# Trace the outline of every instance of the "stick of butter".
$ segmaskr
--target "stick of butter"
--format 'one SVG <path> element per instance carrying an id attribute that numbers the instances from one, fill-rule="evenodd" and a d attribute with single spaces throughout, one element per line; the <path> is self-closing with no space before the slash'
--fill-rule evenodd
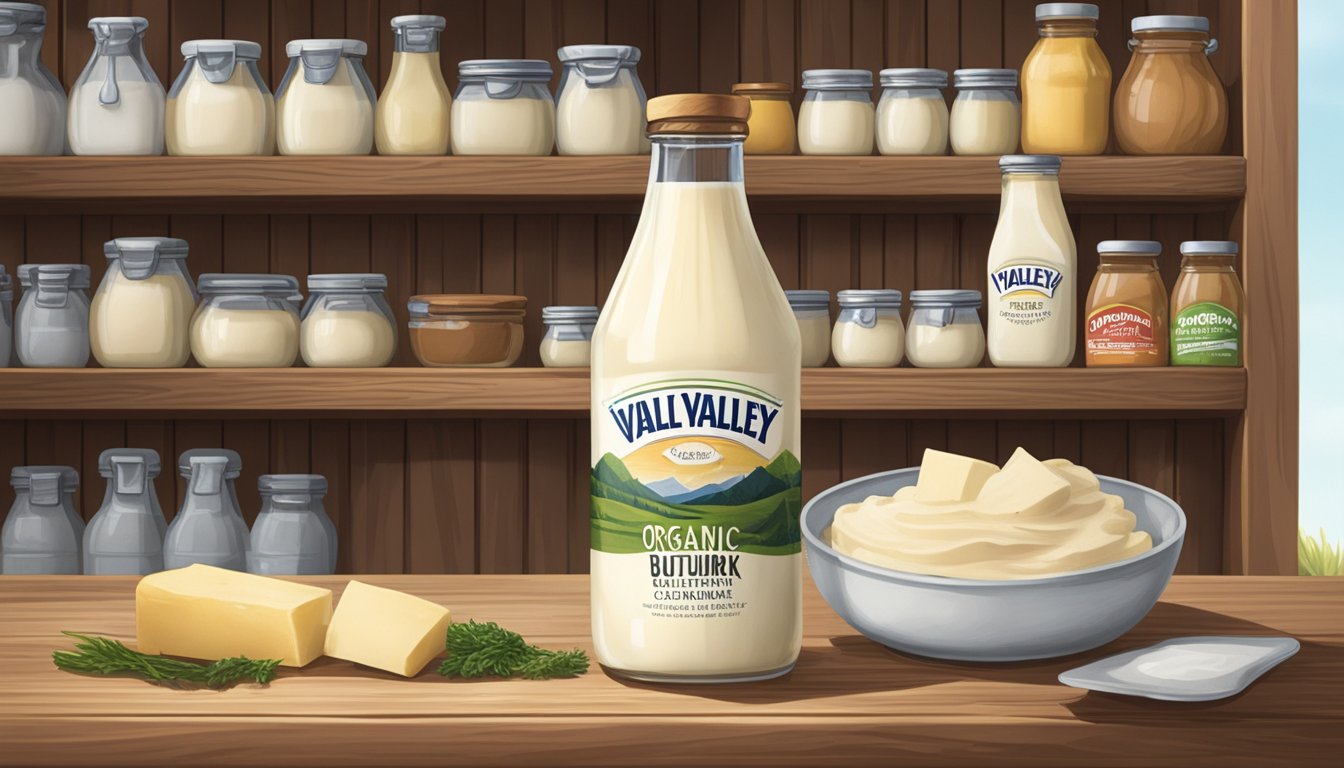
<path id="1" fill-rule="evenodd" d="M 445 650 L 447 628 L 451 620 L 449 610 L 437 604 L 412 595 L 351 580 L 345 589 L 326 635 L 325 648 L 326 655 L 409 677 L 415 676 L 432 660 Z"/>
<path id="2" fill-rule="evenodd" d="M 136 587 L 136 618 L 138 651 L 213 660 L 243 655 L 253 659 L 281 659 L 281 665 L 303 667 L 321 655 L 328 625 L 332 617 L 332 590 L 197 564 L 184 568 L 160 572 L 143 577 Z"/>

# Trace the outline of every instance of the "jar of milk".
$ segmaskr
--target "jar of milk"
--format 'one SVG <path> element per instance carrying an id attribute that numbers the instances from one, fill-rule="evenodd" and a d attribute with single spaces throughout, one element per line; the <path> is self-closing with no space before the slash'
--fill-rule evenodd
<path id="1" fill-rule="evenodd" d="M 802 367 L 823 367 L 831 355 L 830 293 L 823 290 L 789 290 L 785 292 L 798 326 L 802 345 Z"/>
<path id="2" fill-rule="evenodd" d="M 85 524 L 74 508 L 74 495 L 79 486 L 79 474 L 74 468 L 66 466 L 27 466 L 13 468 L 10 477 L 15 499 L 0 533 L 0 573 L 24 575 L 76 575 L 81 573 L 81 550 Z"/>
<path id="3" fill-rule="evenodd" d="M 199 279 L 198 288 L 202 301 L 193 318 L 191 328 L 191 347 L 193 356 L 201 366 L 209 368 L 237 367 L 258 368 L 290 367 L 299 354 L 299 312 L 291 300 L 298 290 L 298 279 L 292 276 L 247 274 L 203 274 Z"/>
<path id="4" fill-rule="evenodd" d="M 8 367 L 11 363 L 13 340 L 13 301 L 12 280 L 2 264 L 0 266 L 0 368 Z"/>
<path id="5" fill-rule="evenodd" d="M 248 541 L 249 535 L 248 527 L 242 513 L 235 482 L 240 478 L 243 466 L 240 454 L 234 450 L 219 448 L 196 448 L 187 450 L 181 453 L 178 460 L 178 475 L 185 481 L 191 479 L 194 461 L 198 458 L 218 457 L 224 459 L 224 468 L 223 493 L 225 497 L 225 506 L 230 512 L 231 524 L 243 541 Z"/>
<path id="6" fill-rule="evenodd" d="M 185 240 L 162 237 L 128 237 L 105 242 L 104 253 L 110 264 L 92 302 L 90 317 L 90 338 L 93 355 L 104 368 L 177 368 L 186 364 L 191 352 L 190 327 L 196 304 L 196 291 L 185 265 L 189 246 Z"/>
<path id="7" fill-rule="evenodd" d="M 556 108 L 548 88 L 553 70 L 547 61 L 518 59 L 465 60 L 459 64 L 459 84 L 452 106 L 451 140 L 453 153 L 459 155 L 550 155 L 555 140 Z"/>
<path id="8" fill-rule="evenodd" d="M 905 334 L 901 314 L 902 295 L 900 291 L 889 289 L 867 289 L 863 290 L 843 290 L 836 293 L 840 311 L 832 332 L 831 346 L 836 362 L 843 367 L 885 368 L 899 366 L 905 353 Z"/>
<path id="9" fill-rule="evenodd" d="M 61 155 L 65 147 L 66 99 L 63 87 L 41 60 L 40 55 L 46 21 L 46 10 L 42 6 L 30 3 L 0 2 L 0 155 Z"/>
<path id="10" fill-rule="evenodd" d="M 77 155 L 161 155 L 164 150 L 165 93 L 143 50 L 143 37 L 150 23 L 143 17 L 96 17 L 87 23 L 95 38 L 95 51 L 71 90 L 68 105 L 68 140 L 71 151 Z"/>
<path id="11" fill-rule="evenodd" d="M 599 309 L 595 306 L 552 306 L 542 308 L 542 319 L 546 329 L 540 348 L 540 356 L 544 367 L 589 367 L 592 334 L 599 316 Z"/>
<path id="12" fill-rule="evenodd" d="M 804 155 L 871 155 L 874 147 L 875 113 L 871 97 L 873 82 L 871 71 L 859 69 L 818 69 L 804 71 L 802 86 L 806 94 L 799 111 L 797 136 L 799 149 Z"/>
<path id="13" fill-rule="evenodd" d="M 954 85 L 958 92 L 951 109 L 950 124 L 950 140 L 953 152 L 958 155 L 1003 155 L 1018 152 L 1021 122 L 1020 104 L 1016 91 L 1019 73 L 1012 69 L 962 69 L 954 71 Z"/>
<path id="14" fill-rule="evenodd" d="M 385 274 L 349 274 L 308 275 L 309 299 L 302 310 L 300 348 L 304 363 L 310 367 L 383 367 L 391 363 L 397 348 L 397 321 L 384 296 L 388 283 Z"/>
<path id="15" fill-rule="evenodd" d="M 906 357 L 914 366 L 922 368 L 967 368 L 979 366 L 984 356 L 986 344 L 984 331 L 979 314 L 982 298 L 978 290 L 917 290 L 910 293 L 911 312 L 906 332 Z"/>
<path id="16" fill-rule="evenodd" d="M 83 539 L 83 572 L 87 575 L 146 575 L 163 569 L 163 541 L 166 529 L 166 522 L 158 502 L 153 481 L 160 473 L 161 461 L 157 452 L 151 449 L 113 448 L 104 451 L 99 458 L 99 474 L 108 481 L 102 505 L 86 527 Z"/>
<path id="17" fill-rule="evenodd" d="M 949 116 L 947 104 L 942 92 L 948 83 L 947 72 L 937 69 L 909 68 L 883 69 L 879 74 L 883 92 L 876 109 L 876 134 L 879 153 L 883 155 L 945 155 L 947 150 Z"/>
<path id="18" fill-rule="evenodd" d="M 445 17 L 432 15 L 405 15 L 391 18 L 394 41 L 391 72 L 376 109 L 375 136 L 378 153 L 382 155 L 443 155 L 448 153 L 451 97 L 440 66 L 440 36 L 446 25 Z"/>
<path id="19" fill-rule="evenodd" d="M 576 45 L 559 48 L 558 57 L 564 68 L 557 96 L 556 133 L 557 151 L 562 155 L 637 155 L 647 147 L 644 136 L 646 96 L 636 69 L 641 53 L 638 47 L 627 45 Z"/>
<path id="20" fill-rule="evenodd" d="M 368 155 L 373 147 L 376 97 L 374 87 L 363 66 L 363 58 L 367 53 L 366 42 L 347 39 L 309 39 L 289 41 L 285 48 L 290 59 L 289 66 L 276 94 L 276 144 L 281 155 Z"/>
<path id="21" fill-rule="evenodd" d="M 14 351 L 19 363 L 26 367 L 85 367 L 90 353 L 89 325 L 90 303 L 87 293 L 91 279 L 89 266 L 72 264 L 23 264 L 18 269 L 19 281 L 24 290 L 15 314 L 14 327 Z"/>
<path id="22" fill-rule="evenodd" d="M 335 573 L 338 541 L 336 527 L 325 511 L 323 499 L 329 487 L 325 476 L 308 474 L 261 475 L 257 483 L 262 502 L 262 508 L 251 530 L 247 566 L 248 572 L 264 575 L 323 575 Z"/>
<path id="23" fill-rule="evenodd" d="M 189 473 L 183 505 L 166 531 L 163 550 L 165 568 L 174 569 L 198 563 L 240 571 L 246 570 L 248 535 L 245 522 L 241 527 L 230 504 L 231 496 L 226 480 L 227 458 L 220 454 L 192 456 L 189 460 Z"/>
<path id="24" fill-rule="evenodd" d="M 262 50 L 259 43 L 234 40 L 192 40 L 180 45 L 186 64 L 169 92 L 166 108 L 165 135 L 169 155 L 194 156 L 221 155 L 271 155 L 274 151 L 274 101 L 260 74 L 258 63 Z"/>

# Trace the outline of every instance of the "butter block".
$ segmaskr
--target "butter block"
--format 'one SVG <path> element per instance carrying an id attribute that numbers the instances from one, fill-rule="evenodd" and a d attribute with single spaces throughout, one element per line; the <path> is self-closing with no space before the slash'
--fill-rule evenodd
<path id="1" fill-rule="evenodd" d="M 942 503 L 969 502 L 977 497 L 988 480 L 1000 471 L 993 463 L 932 449 L 925 449 L 918 480 L 915 489 L 914 500 L 921 503 Z"/>
<path id="2" fill-rule="evenodd" d="M 416 675 L 432 660 L 445 650 L 446 634 L 451 618 L 449 610 L 437 604 L 412 595 L 351 580 L 343 593 L 326 635 L 325 648 L 326 655 L 409 677 Z"/>
<path id="3" fill-rule="evenodd" d="M 1023 449 L 1019 447 L 1001 471 L 986 481 L 976 501 L 977 508 L 983 513 L 1010 515 L 1032 515 L 1058 508 L 1067 502 L 1071 492 L 1070 483 Z"/>
<path id="4" fill-rule="evenodd" d="M 184 568 L 160 572 L 142 578 L 136 588 L 137 649 L 145 653 L 175 655 L 212 661 L 242 655 L 255 659 L 280 659 L 283 666 L 302 667 L 320 656 L 332 614 L 332 590 L 197 564 Z"/>

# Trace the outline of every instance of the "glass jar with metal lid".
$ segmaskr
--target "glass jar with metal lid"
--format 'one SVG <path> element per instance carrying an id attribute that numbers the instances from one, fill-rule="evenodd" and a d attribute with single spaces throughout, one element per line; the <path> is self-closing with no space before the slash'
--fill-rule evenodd
<path id="1" fill-rule="evenodd" d="M 807 155 L 872 155 L 874 144 L 875 112 L 871 97 L 873 79 L 871 71 L 860 69 L 818 69 L 804 71 L 802 86 L 806 94 L 799 111 L 797 136 L 800 153 Z"/>
<path id="2" fill-rule="evenodd" d="M 0 264 L 0 368 L 10 367 L 13 347 L 13 300 L 12 279 L 6 271 L 4 266 Z"/>
<path id="3" fill-rule="evenodd" d="M 232 499 L 226 480 L 228 459 L 220 454 L 194 455 L 188 459 L 189 471 L 185 497 L 181 508 L 167 529 L 164 542 L 165 568 L 174 569 L 198 563 L 240 571 L 245 571 L 248 542 L 246 524 L 242 524 L 231 505 Z"/>
<path id="4" fill-rule="evenodd" d="M 459 83 L 452 106 L 451 149 L 455 155 L 521 155 L 544 156 L 551 154 L 555 142 L 556 108 L 548 88 L 553 73 L 550 63 L 540 60 L 514 59 L 465 60 L 459 64 Z"/>
<path id="5" fill-rule="evenodd" d="M 99 458 L 99 474 L 108 481 L 102 505 L 87 526 L 83 538 L 83 572 L 87 575 L 146 575 L 163 569 L 163 541 L 167 525 L 155 492 L 154 480 L 161 473 L 160 455 L 152 449 L 114 448 L 103 451 Z"/>
<path id="6" fill-rule="evenodd" d="M 1022 101 L 1021 145 L 1025 154 L 1096 155 L 1104 152 L 1109 138 L 1110 95 L 1112 74 L 1108 60 L 1097 41 L 1100 11 L 1097 5 L 1091 3 L 1053 2 L 1036 5 L 1035 15 L 1040 37 L 1023 64 L 1021 73 Z"/>
<path id="7" fill-rule="evenodd" d="M 376 107 L 375 136 L 378 152 L 382 155 L 443 155 L 448 152 L 451 96 L 443 76 L 440 60 L 440 36 L 446 25 L 445 17 L 434 15 L 404 15 L 391 18 L 394 46 L 391 72 Z"/>
<path id="8" fill-rule="evenodd" d="M 248 572 L 265 575 L 322 575 L 335 573 L 338 547 L 336 527 L 324 510 L 323 498 L 329 486 L 323 475 L 299 474 L 261 475 L 257 483 L 263 505 L 250 534 L 250 543 L 247 561 Z"/>
<path id="9" fill-rule="evenodd" d="M 801 359 L 803 367 L 823 367 L 831 355 L 830 293 L 823 290 L 786 290 L 785 293 L 799 328 L 802 350 Z"/>
<path id="10" fill-rule="evenodd" d="M 945 155 L 947 151 L 949 112 L 942 90 L 948 85 L 948 72 L 937 69 L 910 68 L 882 69 L 879 78 L 883 91 L 876 110 L 876 139 L 879 153 L 885 155 Z"/>
<path id="11" fill-rule="evenodd" d="M 211 368 L 239 367 L 260 368 L 285 367 L 293 365 L 299 353 L 299 314 L 292 301 L 299 287 L 297 278 L 291 276 L 251 274 L 205 274 L 199 278 L 198 288 L 202 301 L 192 321 L 191 332 L 192 354 L 200 365 Z"/>
<path id="12" fill-rule="evenodd" d="M 307 39 L 288 42 L 285 49 L 290 61 L 285 76 L 276 91 L 276 145 L 281 155 L 368 155 L 373 147 L 376 97 L 374 87 L 365 70 L 363 60 L 367 52 L 366 42 L 348 39 Z"/>
<path id="13" fill-rule="evenodd" d="M 905 334 L 900 311 L 902 298 L 901 291 L 889 289 L 843 290 L 836 295 L 840 311 L 832 332 L 831 349 L 837 363 L 843 367 L 896 367 L 902 360 L 905 349 Z"/>
<path id="14" fill-rule="evenodd" d="M 1161 243 L 1154 241 L 1130 240 L 1107 240 L 1097 244 L 1099 266 L 1090 287 L 1085 306 L 1084 346 L 1087 366 L 1122 366 L 1139 367 L 1166 366 L 1168 361 L 1168 294 L 1158 268 L 1157 258 L 1162 252 Z"/>
<path id="15" fill-rule="evenodd" d="M 241 456 L 236 451 L 220 448 L 197 448 L 185 451 L 179 456 L 178 465 L 179 476 L 184 479 L 189 479 L 191 475 L 192 459 L 200 457 L 220 457 L 224 459 L 224 491 L 228 508 L 232 511 L 234 527 L 240 530 L 244 539 L 248 538 L 248 528 L 242 513 L 237 491 L 236 482 L 240 477 L 243 466 Z"/>
<path id="16" fill-rule="evenodd" d="M 978 366 L 985 356 L 986 340 L 978 311 L 982 304 L 982 296 L 978 290 L 919 290 L 910 293 L 911 311 L 906 332 L 906 357 L 913 366 L 924 368 L 968 368 Z"/>
<path id="17" fill-rule="evenodd" d="M 1240 247 L 1233 241 L 1186 241 L 1180 247 L 1182 258 L 1180 273 L 1173 288 L 1170 304 L 1171 328 L 1171 365 L 1176 366 L 1208 366 L 1241 367 L 1243 359 L 1245 296 L 1235 268 Z"/>
<path id="18" fill-rule="evenodd" d="M 104 252 L 109 264 L 92 302 L 89 329 L 92 354 L 104 368 L 176 368 L 187 364 L 191 350 L 190 329 L 197 298 L 195 286 L 186 268 L 188 245 L 185 240 L 162 237 L 126 237 L 105 242 Z"/>
<path id="19" fill-rule="evenodd" d="M 0 2 L 0 119 L 5 124 L 0 133 L 0 155 L 62 155 L 65 144 L 66 112 L 66 95 L 63 87 L 40 58 L 47 13 L 43 6 L 30 3 Z"/>
<path id="20" fill-rule="evenodd" d="M 96 17 L 87 22 L 95 40 L 95 49 L 87 65 L 71 89 L 68 102 L 68 124 L 67 133 L 70 150 L 77 155 L 162 155 L 164 148 L 165 91 L 144 53 L 143 38 L 150 23 L 143 17 Z"/>
<path id="21" fill-rule="evenodd" d="M 0 574 L 65 575 L 81 573 L 81 548 L 85 525 L 75 509 L 73 498 L 79 486 L 79 474 L 74 468 L 66 466 L 26 466 L 13 468 L 10 475 L 10 483 L 14 490 L 15 500 L 0 532 Z"/>
<path id="22" fill-rule="evenodd" d="M 952 73 L 957 94 L 951 109 L 949 134 L 952 151 L 957 155 L 1002 155 L 1017 153 L 1020 138 L 1021 108 L 1017 94 L 1018 74 L 1015 69 L 960 69 Z"/>
<path id="23" fill-rule="evenodd" d="M 226 156 L 271 155 L 274 151 L 275 108 L 273 98 L 257 67 L 263 49 L 259 43 L 239 40 L 193 40 L 182 43 L 180 50 L 185 60 L 184 67 L 168 93 L 165 118 L 165 137 L 168 154 L 180 156 Z"/>
<path id="24" fill-rule="evenodd" d="M 645 109 L 647 99 L 636 68 L 641 56 L 640 48 L 628 45 L 575 45 L 559 48 L 557 57 L 564 66 L 556 98 L 556 148 L 560 155 L 632 155 L 647 151 L 645 136 Z"/>
<path id="25" fill-rule="evenodd" d="M 794 153 L 797 143 L 796 121 L 790 99 L 792 91 L 790 84 L 781 82 L 759 82 L 755 83 L 735 83 L 731 89 L 732 94 L 745 97 L 751 102 L 751 111 L 748 121 L 748 133 L 744 143 L 744 154 L 767 154 L 790 155 Z"/>
<path id="26" fill-rule="evenodd" d="M 307 276 L 309 297 L 302 313 L 300 348 L 304 363 L 310 367 L 338 367 L 359 368 L 382 367 L 391 364 L 397 349 L 397 321 L 384 295 L 388 284 L 385 274 L 338 273 Z"/>
<path id="27" fill-rule="evenodd" d="M 599 317 L 599 309 L 595 306 L 552 306 L 542 308 L 542 319 L 546 329 L 540 348 L 541 361 L 545 367 L 588 367 L 590 363 L 591 341 L 593 331 Z"/>
<path id="28" fill-rule="evenodd" d="M 1226 91 L 1208 58 L 1218 51 L 1218 41 L 1211 38 L 1209 19 L 1197 16 L 1140 16 L 1131 21 L 1132 38 L 1129 43 L 1132 58 L 1117 88 L 1114 100 L 1114 119 L 1117 144 L 1124 153 L 1137 155 L 1213 154 L 1221 151 L 1227 134 L 1228 108 Z"/>
<path id="29" fill-rule="evenodd" d="M 408 303 L 411 346 L 417 358 L 425 367 L 507 367 L 516 362 L 521 353 L 524 340 L 525 297 L 509 295 L 454 294 L 413 296 Z"/>
<path id="30" fill-rule="evenodd" d="M 14 351 L 19 363 L 26 367 L 85 367 L 90 353 L 89 323 L 90 303 L 87 293 L 91 279 L 91 270 L 87 265 L 67 264 L 23 264 L 18 269 L 19 282 L 24 290 L 15 313 L 14 324 Z"/>

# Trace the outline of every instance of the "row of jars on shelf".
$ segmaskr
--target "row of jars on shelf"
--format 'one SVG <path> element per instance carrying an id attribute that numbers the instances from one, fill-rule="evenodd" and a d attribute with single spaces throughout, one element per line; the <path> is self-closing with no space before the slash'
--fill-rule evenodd
<path id="1" fill-rule="evenodd" d="M 15 498 L 0 533 L 0 573 L 39 575 L 142 575 L 197 563 L 267 575 L 331 574 L 336 568 L 337 530 L 322 506 L 328 483 L 322 475 L 298 474 L 262 475 L 257 482 L 263 505 L 249 532 L 235 488 L 243 466 L 238 453 L 225 449 L 192 449 L 180 455 L 177 471 L 186 482 L 184 500 L 172 523 L 168 524 L 153 486 L 162 469 L 159 454 L 152 449 L 114 448 L 101 452 L 97 469 L 107 482 L 103 502 L 87 526 L 74 508 L 74 495 L 81 482 L 77 470 L 67 466 L 26 466 L 13 468 L 9 477 Z"/>

